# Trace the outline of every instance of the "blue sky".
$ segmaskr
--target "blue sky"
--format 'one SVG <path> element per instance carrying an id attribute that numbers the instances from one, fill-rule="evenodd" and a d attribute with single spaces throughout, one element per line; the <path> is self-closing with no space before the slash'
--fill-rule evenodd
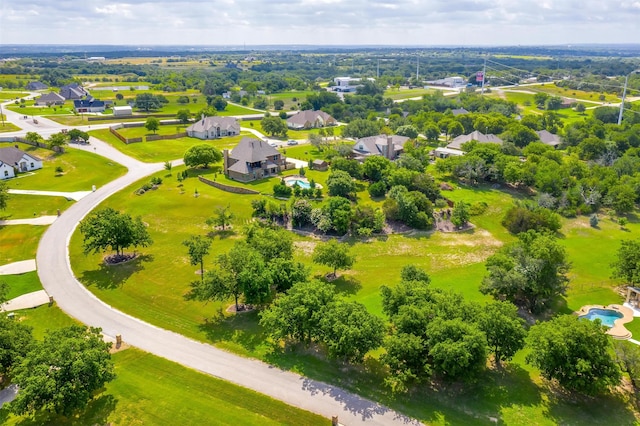
<path id="1" fill-rule="evenodd" d="M 307 44 L 472 45 L 511 45 L 593 43 L 640 43 L 640 0 L 385 0 L 287 0 L 254 1 L 250 0 L 174 0 L 110 2 L 106 0 L 0 0 L 0 44 L 127 44 L 178 45 Z"/>

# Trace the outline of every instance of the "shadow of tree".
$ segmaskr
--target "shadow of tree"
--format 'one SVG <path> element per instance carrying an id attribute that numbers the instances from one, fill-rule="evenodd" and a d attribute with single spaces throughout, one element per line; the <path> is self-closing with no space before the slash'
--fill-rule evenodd
<path id="1" fill-rule="evenodd" d="M 238 233 L 233 229 L 224 229 L 226 230 L 216 229 L 218 230 L 214 230 L 207 233 L 207 237 L 212 238 L 218 237 L 220 239 L 226 239 L 234 236 Z"/>
<path id="2" fill-rule="evenodd" d="M 331 282 L 335 287 L 336 292 L 344 294 L 353 295 L 357 294 L 362 287 L 361 282 L 353 277 L 346 275 L 339 275 L 338 278 Z M 323 277 L 316 275 L 315 277 L 325 281 L 327 280 Z"/>
<path id="3" fill-rule="evenodd" d="M 108 265 L 102 262 L 98 269 L 90 271 L 83 271 L 79 278 L 86 286 L 90 286 L 94 285 L 101 289 L 114 289 L 119 287 L 125 283 L 132 275 L 145 269 L 144 263 L 153 261 L 155 256 L 148 254 L 138 256 L 134 259 L 125 263 L 113 265 Z"/>
<path id="4" fill-rule="evenodd" d="M 79 426 L 90 425 L 104 425 L 109 424 L 108 417 L 116 408 L 118 401 L 113 395 L 106 394 L 94 399 L 88 403 L 84 410 L 68 417 L 45 411 L 39 411 L 31 417 L 21 420 L 15 425 L 24 426 L 57 425 Z M 3 413 L 7 410 L 2 410 Z M 5 418 L 0 418 L 1 421 Z"/>
<path id="5" fill-rule="evenodd" d="M 549 390 L 549 398 L 548 409 L 545 413 L 545 416 L 557 424 L 606 424 L 629 425 L 637 424 L 637 420 L 632 409 L 624 396 L 616 393 L 590 397 L 578 394 L 575 394 L 564 391 L 557 391 Z"/>
<path id="6" fill-rule="evenodd" d="M 257 347 L 263 345 L 267 339 L 267 335 L 265 331 L 259 324 L 259 320 L 258 311 L 254 311 L 228 316 L 219 311 L 217 315 L 211 318 L 205 319 L 204 323 L 198 326 L 199 331 L 205 333 L 207 340 L 215 344 L 223 342 L 226 344 L 229 342 L 236 344 L 248 351 L 254 352 Z"/>

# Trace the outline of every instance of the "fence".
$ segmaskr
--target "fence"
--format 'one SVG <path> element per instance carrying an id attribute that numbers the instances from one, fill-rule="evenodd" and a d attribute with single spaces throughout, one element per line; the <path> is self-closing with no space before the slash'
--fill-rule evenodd
<path id="1" fill-rule="evenodd" d="M 41 142 L 32 142 L 20 137 L 0 137 L 0 142 L 9 143 L 13 143 L 17 142 L 26 144 L 40 148 L 49 149 L 55 152 L 64 152 L 64 148 L 58 146 L 51 148 L 48 144 Z"/>
<path id="2" fill-rule="evenodd" d="M 183 133 L 179 133 L 170 135 L 152 135 L 146 136 L 146 141 L 148 142 L 160 140 L 165 140 L 182 138 L 187 136 L 187 132 L 181 132 Z"/>
<path id="3" fill-rule="evenodd" d="M 105 116 L 88 116 L 87 119 L 89 121 L 105 121 L 109 120 L 130 119 L 145 119 L 151 117 L 162 118 L 175 117 L 175 114 L 137 114 L 139 115 L 119 116 L 115 116 L 111 115 Z"/>
<path id="4" fill-rule="evenodd" d="M 204 183 L 224 191 L 239 194 L 260 194 L 260 192 L 251 189 L 233 186 L 219 183 L 205 178 L 201 176 L 198 176 L 199 180 Z"/>
<path id="5" fill-rule="evenodd" d="M 142 137 L 131 138 L 127 138 L 120 134 L 117 130 L 118 129 L 125 127 L 123 124 L 113 126 L 109 127 L 109 131 L 120 140 L 124 143 L 127 144 L 140 142 L 144 141 Z"/>

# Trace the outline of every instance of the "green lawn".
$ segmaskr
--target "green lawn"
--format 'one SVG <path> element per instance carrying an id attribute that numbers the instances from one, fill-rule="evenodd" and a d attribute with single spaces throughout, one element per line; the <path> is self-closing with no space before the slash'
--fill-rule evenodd
<path id="1" fill-rule="evenodd" d="M 4 124 L 0 123 L 0 133 L 12 132 L 21 130 L 20 129 L 20 128 L 12 123 L 5 121 Z"/>
<path id="2" fill-rule="evenodd" d="M 283 138 L 279 137 L 268 136 L 267 132 L 265 132 L 261 125 L 261 120 L 247 120 L 241 122 L 241 127 L 252 128 L 260 132 L 266 136 L 270 138 L 282 140 L 292 139 L 299 140 L 304 140 L 308 139 L 310 134 L 319 134 L 320 130 L 316 128 L 308 130 L 294 130 L 288 129 L 287 136 Z M 338 138 L 341 134 L 342 128 L 339 126 L 333 126 L 334 135 Z"/>
<path id="3" fill-rule="evenodd" d="M 276 100 L 282 100 L 284 103 L 283 111 L 288 111 L 292 109 L 299 109 L 301 103 L 305 101 L 309 95 L 317 93 L 313 91 L 287 91 L 285 92 L 275 93 L 267 95 L 270 103 L 270 107 L 273 108 L 273 102 Z"/>
<path id="4" fill-rule="evenodd" d="M 51 215 L 57 214 L 58 210 L 63 211 L 70 207 L 74 202 L 62 197 L 27 195 L 11 194 L 9 196 L 7 209 L 0 212 L 0 218 L 15 219 L 33 218 L 38 216 Z"/>
<path id="5" fill-rule="evenodd" d="M 598 403 L 578 402 L 555 395 L 541 382 L 537 372 L 524 364 L 522 353 L 506 371 L 488 373 L 481 383 L 439 392 L 423 389 L 409 396 L 393 397 L 382 384 L 381 368 L 375 356 L 368 361 L 365 371 L 325 361 L 304 351 L 283 353 L 272 345 L 259 325 L 255 313 L 238 316 L 220 316 L 220 311 L 230 303 L 204 303 L 186 302 L 183 297 L 196 274 L 179 242 L 194 233 L 205 234 L 210 230 L 204 223 L 217 206 L 229 205 L 236 216 L 234 233 L 215 236 L 211 252 L 204 264 L 209 265 L 217 254 L 227 251 L 239 237 L 238 230 L 249 218 L 252 195 L 232 195 L 202 184 L 191 177 L 180 188 L 173 178 L 167 178 L 159 189 L 140 196 L 132 195 L 137 184 L 120 192 L 102 204 L 140 216 L 148 225 L 155 245 L 145 249 L 139 260 L 115 267 L 103 267 L 100 255 L 82 256 L 80 234 L 74 234 L 70 247 L 74 273 L 95 294 L 107 303 L 144 320 L 245 356 L 255 357 L 313 378 L 328 381 L 382 402 L 432 424 L 489 423 L 488 416 L 501 416 L 509 424 L 522 424 L 526 420 L 532 424 L 560 423 L 593 424 L 607 420 L 619 424 L 628 424 L 631 413 L 624 403 L 614 398 L 600 398 Z M 424 232 L 409 236 L 394 235 L 374 238 L 367 242 L 354 239 L 348 241 L 357 257 L 354 267 L 334 283 L 341 293 L 364 304 L 371 312 L 381 315 L 380 286 L 396 284 L 401 267 L 412 262 L 430 272 L 434 286 L 458 291 L 474 301 L 490 300 L 477 290 L 485 271 L 483 262 L 504 243 L 514 240 L 497 221 L 519 195 L 488 188 L 461 187 L 445 194 L 448 198 L 472 202 L 483 200 L 490 202 L 492 208 L 471 220 L 477 227 L 471 231 L 454 234 Z M 606 256 L 596 268 L 582 266 L 592 264 L 599 254 L 595 250 L 586 257 L 578 248 L 589 244 L 597 235 L 582 234 L 584 217 L 566 222 L 565 243 L 574 267 L 572 274 L 573 285 L 566 300 L 567 310 L 586 302 L 601 303 L 618 300 L 608 275 Z M 312 276 L 322 277 L 328 269 L 311 263 L 311 254 L 317 240 L 295 236 L 296 258 L 311 267 Z M 612 236 L 607 250 L 613 250 L 624 232 L 603 224 L 603 231 Z M 246 185 L 268 193 L 276 178 Z M 308 172 L 319 183 L 326 179 L 327 172 Z M 640 224 L 629 224 L 632 234 L 640 231 Z M 367 199 L 365 192 L 358 194 L 367 203 L 380 204 Z M 193 197 L 196 188 L 200 197 Z"/>
<path id="6" fill-rule="evenodd" d="M 521 111 L 525 114 L 540 115 L 546 112 L 537 108 L 533 99 L 534 95 L 526 93 L 512 92 L 503 92 L 503 94 L 507 100 L 514 102 L 519 106 Z M 579 113 L 572 109 L 561 109 L 554 111 L 565 123 L 570 123 L 574 121 L 581 121 L 591 116 L 593 109 L 588 109 L 583 113 Z M 490 96 L 498 98 L 500 97 L 496 92 L 490 94 Z M 594 105 L 585 103 L 586 108 Z"/>
<path id="7" fill-rule="evenodd" d="M 514 87 L 513 90 L 529 90 L 537 92 L 543 92 L 553 96 L 557 96 L 570 98 L 574 98 L 580 100 L 586 100 L 594 102 L 619 102 L 620 100 L 616 94 L 603 93 L 604 97 L 604 101 L 600 99 L 601 93 L 595 92 L 585 91 L 559 87 L 552 83 L 545 83 L 532 86 Z"/>
<path id="8" fill-rule="evenodd" d="M 11 189 L 45 190 L 52 191 L 62 191 L 69 192 L 85 190 L 91 190 L 92 185 L 101 186 L 126 173 L 126 168 L 103 157 L 92 153 L 67 147 L 65 153 L 59 154 L 52 151 L 23 144 L 19 144 L 20 148 L 33 155 L 43 159 L 43 169 L 34 171 L 32 175 L 22 174 L 17 178 L 6 181 Z M 64 173 L 60 174 L 55 172 L 56 167 L 62 167 Z"/>
<path id="9" fill-rule="evenodd" d="M 67 115 L 74 115 L 73 106 L 73 102 L 67 100 L 64 105 L 47 107 L 48 106 L 33 106 L 32 101 L 27 101 L 25 108 L 18 105 L 11 105 L 6 108 L 24 115 L 33 116 L 44 116 Z"/>
<path id="10" fill-rule="evenodd" d="M 9 289 L 7 295 L 7 299 L 9 300 L 24 294 L 37 291 L 43 289 L 36 271 L 14 275 L 4 275 L 0 276 L 0 282 L 8 283 Z"/>
<path id="11" fill-rule="evenodd" d="M 46 226 L 16 225 L 10 225 L 6 226 L 0 226 L 0 265 L 2 265 L 18 261 L 31 259 L 35 258 L 38 243 L 40 238 L 46 229 Z"/>
<path id="12" fill-rule="evenodd" d="M 186 150 L 195 145 L 204 144 L 211 144 L 219 149 L 231 148 L 235 146 L 243 136 L 253 136 L 244 132 L 237 136 L 205 141 L 195 138 L 186 137 L 177 139 L 164 140 L 126 144 L 118 139 L 106 129 L 89 131 L 92 136 L 108 143 L 125 154 L 144 162 L 160 162 L 178 159 L 183 157 Z M 142 128 L 138 131 L 146 131 L 146 129 Z"/>
<path id="13" fill-rule="evenodd" d="M 28 93 L 22 92 L 4 91 L 0 91 L 0 100 L 6 100 L 20 98 L 28 95 Z M 3 79 L 8 76 L 4 75 L 1 76 Z"/>
<path id="14" fill-rule="evenodd" d="M 34 418 L 12 416 L 6 409 L 0 410 L 0 420 L 4 424 L 27 426 L 34 425 L 76 425 L 99 424 L 124 425 L 149 424 L 166 425 L 170 424 L 191 425 L 215 424 L 236 425 L 326 425 L 330 420 L 314 414 L 288 405 L 263 395 L 181 366 L 177 364 L 133 348 L 129 348 L 113 355 L 116 373 L 116 379 L 105 386 L 83 412 L 68 418 L 45 412 L 38 413 Z M 55 329 L 74 324 L 73 320 L 56 307 L 42 306 L 38 308 L 18 312 L 22 322 L 33 327 L 35 338 L 42 338 L 46 329 Z"/>
<path id="15" fill-rule="evenodd" d="M 427 94 L 433 94 L 438 90 L 432 89 L 417 88 L 409 89 L 401 89 L 400 90 L 392 89 L 386 89 L 382 97 L 386 98 L 390 98 L 394 100 L 408 99 L 411 98 L 420 97 Z"/>

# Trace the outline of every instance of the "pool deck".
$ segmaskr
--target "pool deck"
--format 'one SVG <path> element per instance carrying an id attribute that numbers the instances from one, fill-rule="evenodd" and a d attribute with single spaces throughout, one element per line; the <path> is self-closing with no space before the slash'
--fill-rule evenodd
<path id="1" fill-rule="evenodd" d="M 606 305 L 608 306 L 600 305 L 589 305 L 583 306 L 580 310 L 575 312 L 578 316 L 587 315 L 591 309 L 604 309 L 616 311 L 622 314 L 624 316 L 614 321 L 614 325 L 605 332 L 615 339 L 624 340 L 631 338 L 631 333 L 623 325 L 630 322 L 634 319 L 634 311 L 630 308 L 618 304 Z"/>

